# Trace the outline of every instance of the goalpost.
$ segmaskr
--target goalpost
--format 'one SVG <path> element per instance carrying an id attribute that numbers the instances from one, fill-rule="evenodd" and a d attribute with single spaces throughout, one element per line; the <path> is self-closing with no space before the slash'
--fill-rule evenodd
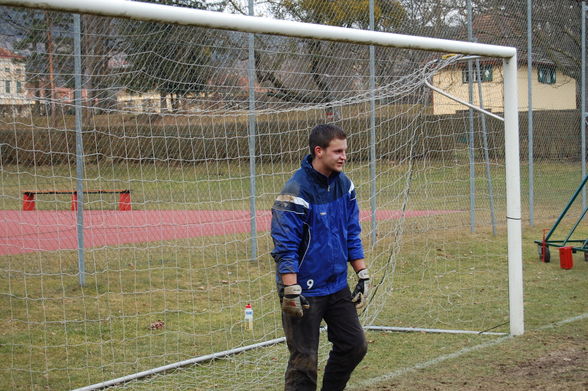
<path id="1" fill-rule="evenodd" d="M 270 387 L 281 374 L 279 343 L 283 341 L 275 292 L 268 226 L 272 201 L 305 153 L 308 130 L 321 121 L 339 123 L 349 134 L 350 154 L 347 169 L 361 199 L 363 238 L 375 284 L 368 308 L 360 315 L 366 329 L 458 333 L 519 335 L 524 334 L 517 89 L 517 56 L 515 48 L 345 28 L 119 0 L 84 2 L 73 0 L 0 0 L 0 5 L 59 12 L 46 30 L 64 44 L 42 52 L 45 65 L 31 62 L 42 41 L 23 54 L 32 104 L 0 118 L 0 164 L 2 176 L 0 223 L 8 227 L 2 233 L 0 271 L 7 276 L 0 287 L 6 314 L 2 321 L 15 327 L 3 361 L 12 363 L 1 375 L 6 383 L 20 386 L 43 383 L 82 389 L 96 389 L 196 364 L 196 370 L 153 378 L 148 387 L 165 386 L 166 376 L 176 376 L 184 386 L 236 389 L 240 383 Z M 445 92 L 437 84 L 463 73 L 459 56 L 441 58 L 446 53 L 480 56 L 496 68 L 496 90 L 484 89 L 496 102 L 489 133 L 470 136 L 463 129 L 465 108 L 441 107 L 437 95 Z M 497 184 L 499 234 L 488 231 L 488 194 L 466 188 L 480 177 Z M 112 211 L 111 192 L 121 190 L 129 193 L 132 210 Z M 37 191 L 37 211 L 19 211 L 22 193 Z M 76 211 L 67 212 L 71 196 L 43 193 L 61 187 L 77 190 Z M 246 304 L 254 306 L 254 330 L 244 328 L 243 310 Z M 57 98 L 57 91 L 75 91 L 70 100 Z M 81 27 L 79 14 L 96 16 Z"/>

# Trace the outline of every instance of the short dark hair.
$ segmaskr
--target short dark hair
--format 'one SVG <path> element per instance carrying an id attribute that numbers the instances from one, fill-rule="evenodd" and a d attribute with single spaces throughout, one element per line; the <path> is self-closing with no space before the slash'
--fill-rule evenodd
<path id="1" fill-rule="evenodd" d="M 345 140 L 347 137 L 346 133 L 339 127 L 335 125 L 331 124 L 321 124 L 314 127 L 311 132 L 309 136 L 309 143 L 310 153 L 314 159 L 315 154 L 314 150 L 316 146 L 326 149 L 332 140 L 335 139 Z"/>

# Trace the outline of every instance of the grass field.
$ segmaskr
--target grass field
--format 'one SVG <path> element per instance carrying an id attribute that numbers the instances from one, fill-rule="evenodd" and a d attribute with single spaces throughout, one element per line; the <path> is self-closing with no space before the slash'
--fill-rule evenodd
<path id="1" fill-rule="evenodd" d="M 75 388 L 202 355 L 282 337 L 274 288 L 270 238 L 263 232 L 258 238 L 259 262 L 249 261 L 249 235 L 237 234 L 86 249 L 86 286 L 78 286 L 77 251 L 68 250 L 0 257 L 0 305 L 4 315 L 0 321 L 0 358 L 5 364 L 0 372 L 0 388 L 20 390 L 58 390 Z M 475 232 L 470 232 L 468 208 L 469 181 L 466 165 L 429 164 L 414 168 L 408 199 L 398 195 L 405 187 L 407 166 L 383 161 L 378 179 L 378 205 L 386 209 L 399 209 L 406 200 L 408 209 L 463 211 L 436 217 L 384 221 L 380 224 L 378 241 L 372 249 L 368 241 L 369 227 L 364 225 L 368 258 L 377 288 L 375 297 L 363 319 L 374 325 L 452 328 L 508 332 L 504 179 L 503 168 L 499 163 L 492 166 L 497 220 L 497 236 L 491 234 L 484 166 L 478 166 Z M 457 365 L 465 376 L 469 364 L 475 367 L 490 351 L 494 362 L 522 359 L 521 350 L 541 357 L 546 345 L 534 343 L 533 335 L 553 339 L 558 328 L 541 330 L 542 326 L 586 313 L 588 265 L 577 253 L 573 270 L 560 270 L 555 249 L 552 264 L 540 264 L 534 240 L 541 238 L 543 228 L 549 227 L 579 182 L 577 163 L 544 163 L 537 186 L 536 225 L 524 227 L 525 315 L 527 335 L 462 357 Z M 134 209 L 249 209 L 247 164 L 217 163 L 192 167 L 100 165 L 86 167 L 86 188 L 132 188 Z M 425 389 L 437 379 L 452 376 L 446 362 L 430 368 L 420 384 L 415 374 L 386 378 L 390 373 L 500 338 L 496 336 L 369 332 L 370 352 L 352 379 L 352 387 L 365 390 L 371 380 L 382 378 L 384 387 L 392 383 L 411 389 Z M 116 389 L 171 389 L 200 390 L 217 389 L 278 389 L 286 355 L 284 343 L 177 370 L 121 386 Z M 74 188 L 72 166 L 27 168 L 12 166 L 2 168 L 0 209 L 20 209 L 20 192 L 30 188 Z M 258 208 L 266 210 L 295 166 L 258 166 Z M 357 186 L 362 209 L 369 209 L 369 184 L 366 165 L 350 164 L 347 170 Z M 49 197 L 38 201 L 39 210 L 68 210 L 70 198 Z M 242 313 L 245 303 L 251 302 L 255 311 L 254 332 L 243 330 Z M 587 335 L 585 320 L 563 327 L 572 339 Z M 115 209 L 116 199 L 88 198 L 90 209 Z M 576 232 L 579 237 L 588 238 L 588 227 L 583 223 Z M 321 361 L 325 360 L 329 344 L 323 341 Z M 158 320 L 164 321 L 164 328 L 149 327 Z M 478 373 L 477 377 L 491 376 L 490 372 Z"/>
<path id="2" fill-rule="evenodd" d="M 354 378 L 353 390 L 441 390 L 485 390 L 496 391 L 512 389 L 527 391 L 542 389 L 547 390 L 584 390 L 588 385 L 588 309 L 584 299 L 588 293 L 588 264 L 581 253 L 576 253 L 574 270 L 559 269 L 559 261 L 548 264 L 538 262 L 535 248 L 531 243 L 538 233 L 538 229 L 526 226 L 524 245 L 525 297 L 525 334 L 519 337 L 490 339 L 477 337 L 454 337 L 387 334 L 374 336 L 370 351 L 361 369 Z M 430 338 L 430 346 L 421 345 Z"/>

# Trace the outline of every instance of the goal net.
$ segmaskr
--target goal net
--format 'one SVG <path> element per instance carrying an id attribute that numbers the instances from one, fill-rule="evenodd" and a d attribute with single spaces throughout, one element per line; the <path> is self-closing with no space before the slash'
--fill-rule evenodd
<path id="1" fill-rule="evenodd" d="M 366 44 L 245 32 L 82 14 L 80 18 L 68 12 L 0 7 L 7 47 L 0 54 L 2 81 L 0 127 L 0 288 L 2 336 L 0 383 L 15 389 L 69 389 L 117 384 L 118 389 L 272 389 L 281 382 L 286 363 L 269 228 L 272 202 L 308 152 L 308 132 L 318 123 L 336 123 L 348 134 L 349 151 L 346 173 L 354 182 L 360 204 L 363 241 L 373 283 L 368 306 L 360 318 L 370 334 L 382 330 L 509 333 L 509 272 L 507 262 L 507 212 L 504 123 L 431 90 L 428 83 L 467 101 L 470 87 L 474 104 L 503 117 L 505 69 L 502 58 L 445 56 L 447 50 L 427 51 L 379 45 L 372 52 Z M 243 318 L 247 303 L 254 309 L 252 329 Z M 325 362 L 330 345 L 324 335 L 319 360 Z"/>

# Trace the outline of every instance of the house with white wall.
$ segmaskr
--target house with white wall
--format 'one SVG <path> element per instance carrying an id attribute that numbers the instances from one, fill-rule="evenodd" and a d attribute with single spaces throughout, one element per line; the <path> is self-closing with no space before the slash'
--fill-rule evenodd
<path id="1" fill-rule="evenodd" d="M 475 16 L 473 22 L 476 42 L 499 45 L 516 46 L 518 53 L 517 79 L 518 85 L 518 111 L 528 111 L 528 71 L 531 66 L 532 110 L 537 111 L 562 110 L 577 109 L 577 80 L 565 74 L 562 69 L 558 68 L 538 46 L 533 47 L 531 65 L 527 59 L 527 44 L 526 23 L 522 23 L 520 19 L 498 13 L 483 13 Z M 431 80 L 435 86 L 465 101 L 469 101 L 469 81 L 473 80 L 473 103 L 479 106 L 481 98 L 484 107 L 493 112 L 503 112 L 503 60 L 479 58 L 479 77 L 477 70 L 476 61 L 472 61 L 472 74 L 470 78 L 468 63 L 464 61 L 454 64 L 437 73 Z M 434 92 L 433 97 L 434 114 L 451 114 L 468 108 Z M 462 39 L 467 40 L 467 34 L 464 30 Z"/>
<path id="2" fill-rule="evenodd" d="M 30 114 L 31 107 L 33 100 L 27 95 L 26 86 L 26 75 L 24 57 L 16 54 L 4 48 L 0 48 L 0 114 L 23 115 Z"/>
<path id="3" fill-rule="evenodd" d="M 577 85 L 576 80 L 564 74 L 553 64 L 546 61 L 536 61 L 531 64 L 532 84 L 532 100 L 533 110 L 560 110 L 577 109 L 576 101 Z M 473 103 L 477 106 L 483 105 L 485 109 L 494 112 L 504 112 L 503 77 L 503 68 L 502 61 L 486 61 L 480 60 L 479 73 L 474 60 L 472 67 L 473 95 Z M 432 81 L 433 85 L 462 100 L 469 101 L 469 86 L 470 76 L 467 62 L 460 62 L 442 70 L 433 76 Z M 528 111 L 528 66 L 526 59 L 519 62 L 517 73 L 519 111 Z M 458 111 L 468 109 L 463 105 L 458 103 L 436 92 L 433 95 L 433 112 L 438 115 L 445 114 L 453 114 Z"/>

